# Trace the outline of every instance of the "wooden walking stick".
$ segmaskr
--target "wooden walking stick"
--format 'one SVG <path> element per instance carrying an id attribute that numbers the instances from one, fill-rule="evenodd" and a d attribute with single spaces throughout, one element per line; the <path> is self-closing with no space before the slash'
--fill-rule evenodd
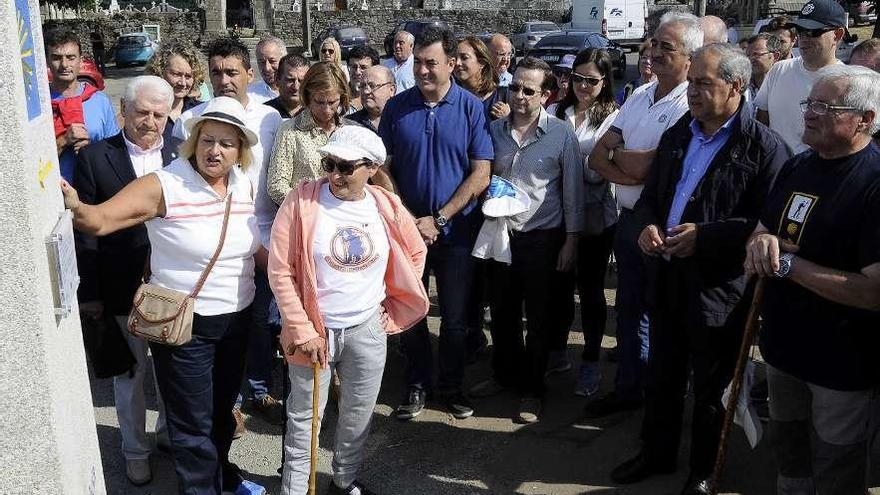
<path id="1" fill-rule="evenodd" d="M 743 337 L 731 384 L 731 392 L 728 399 L 712 476 L 709 483 L 709 493 L 713 495 L 717 494 L 718 485 L 725 460 L 728 437 L 734 420 L 743 379 L 744 372 L 754 337 L 757 331 L 760 306 L 763 297 L 765 278 L 758 278 L 747 318 Z"/>
<path id="2" fill-rule="evenodd" d="M 310 465 L 309 490 L 309 495 L 316 495 L 317 463 L 319 412 L 320 377 L 321 364 L 316 361 L 313 365 L 313 394 L 311 434 Z"/>

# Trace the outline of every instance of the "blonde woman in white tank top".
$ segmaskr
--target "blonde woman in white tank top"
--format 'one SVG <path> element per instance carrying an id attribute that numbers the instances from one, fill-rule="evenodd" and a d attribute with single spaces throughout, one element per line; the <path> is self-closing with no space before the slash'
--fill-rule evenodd
<path id="1" fill-rule="evenodd" d="M 180 493 L 218 494 L 224 491 L 235 491 L 242 480 L 237 467 L 229 462 L 228 455 L 235 426 L 232 410 L 243 374 L 251 305 L 254 295 L 254 267 L 265 269 L 267 253 L 260 242 L 251 183 L 244 172 L 252 159 L 250 148 L 258 143 L 258 136 L 244 125 L 244 110 L 238 101 L 226 96 L 213 99 L 202 115 L 185 122 L 190 138 L 181 145 L 181 156 L 165 168 L 133 181 L 115 196 L 100 205 L 87 205 L 80 202 L 77 192 L 64 180 L 61 185 L 65 204 L 73 213 L 76 229 L 94 235 L 104 235 L 145 222 L 152 247 L 150 263 L 152 283 L 189 294 L 218 245 L 227 201 L 232 201 L 225 242 L 216 262 L 196 299 L 192 341 L 180 347 L 151 344 L 157 378 L 166 406 L 168 426 Z M 155 114 L 156 125 L 163 125 L 167 116 Z"/>

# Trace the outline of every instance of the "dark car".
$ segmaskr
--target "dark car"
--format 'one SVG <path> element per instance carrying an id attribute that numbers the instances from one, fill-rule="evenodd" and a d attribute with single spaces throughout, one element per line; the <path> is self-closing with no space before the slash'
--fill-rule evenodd
<path id="1" fill-rule="evenodd" d="M 398 23 L 392 31 L 387 34 L 384 40 L 384 48 L 388 57 L 393 57 L 393 43 L 395 34 L 400 31 L 407 31 L 415 37 L 418 37 L 427 27 L 438 27 L 444 29 L 450 29 L 446 22 L 439 20 L 406 20 Z"/>
<path id="2" fill-rule="evenodd" d="M 605 49 L 610 53 L 613 67 L 613 76 L 619 79 L 623 77 L 626 67 L 625 53 L 623 47 L 600 34 L 574 31 L 548 34 L 536 43 L 534 48 L 529 51 L 529 55 L 546 61 L 551 67 L 558 63 L 564 55 L 569 54 L 575 55 L 584 49 L 589 48 Z"/>
<path id="3" fill-rule="evenodd" d="M 354 47 L 360 45 L 366 45 L 368 41 L 366 33 L 362 28 L 354 26 L 340 26 L 325 29 L 319 32 L 317 36 L 313 39 L 311 48 L 313 56 L 319 59 L 321 43 L 327 38 L 332 37 L 340 44 L 341 50 L 341 56 L 343 60 L 347 60 L 350 50 Z"/>

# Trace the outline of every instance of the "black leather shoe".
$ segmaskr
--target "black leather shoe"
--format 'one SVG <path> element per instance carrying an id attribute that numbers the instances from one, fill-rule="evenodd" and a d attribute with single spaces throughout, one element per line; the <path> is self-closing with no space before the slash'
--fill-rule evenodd
<path id="1" fill-rule="evenodd" d="M 410 388 L 401 404 L 397 408 L 395 412 L 396 419 L 405 420 L 409 420 L 414 418 L 421 414 L 424 409 L 427 398 L 427 393 L 425 390 L 417 388 Z"/>
<path id="2" fill-rule="evenodd" d="M 637 399 L 627 399 L 621 397 L 614 392 L 610 393 L 586 405 L 583 413 L 584 417 L 590 419 L 596 419 L 618 413 L 636 410 L 642 407 L 644 401 Z"/>
<path id="3" fill-rule="evenodd" d="M 633 458 L 617 466 L 611 473 L 611 479 L 618 484 L 630 484 L 639 482 L 654 475 L 661 474 L 667 474 L 675 472 L 676 468 L 674 462 L 670 463 L 659 462 L 650 458 L 646 452 L 642 451 Z"/>
<path id="4" fill-rule="evenodd" d="M 689 476 L 681 492 L 681 495 L 710 495 L 710 478 L 700 479 L 699 477 Z"/>

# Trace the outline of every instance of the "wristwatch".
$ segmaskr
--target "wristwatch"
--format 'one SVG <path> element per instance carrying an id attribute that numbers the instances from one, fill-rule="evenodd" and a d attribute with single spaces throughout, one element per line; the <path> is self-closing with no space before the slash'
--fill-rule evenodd
<path id="1" fill-rule="evenodd" d="M 444 228 L 448 223 L 448 219 L 442 214 L 438 212 L 434 217 L 435 222 L 438 228 Z"/>
<path id="2" fill-rule="evenodd" d="M 795 256 L 795 253 L 786 252 L 779 256 L 779 262 L 780 266 L 778 270 L 773 275 L 778 278 L 785 278 L 788 276 L 791 269 L 792 261 Z"/>

